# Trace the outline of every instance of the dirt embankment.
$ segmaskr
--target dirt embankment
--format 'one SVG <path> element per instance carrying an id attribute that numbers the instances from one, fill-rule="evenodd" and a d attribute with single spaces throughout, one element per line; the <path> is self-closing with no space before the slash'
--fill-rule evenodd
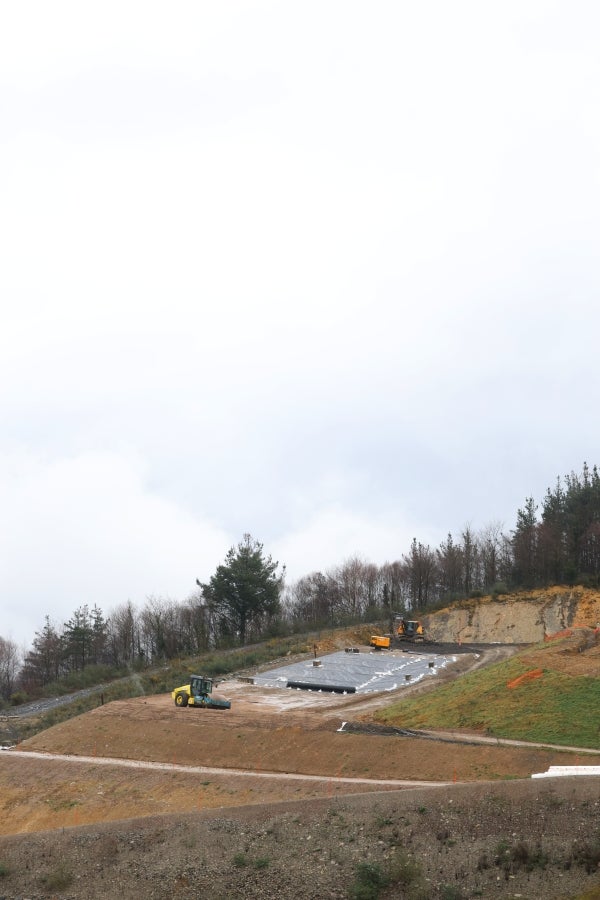
<path id="1" fill-rule="evenodd" d="M 442 746 L 430 746 L 431 741 L 378 734 L 339 732 L 342 722 L 355 719 L 352 705 L 339 704 L 335 718 L 316 709 L 287 710 L 277 713 L 259 703 L 261 697 L 270 702 L 275 691 L 231 683 L 224 686 L 233 701 L 233 709 L 227 713 L 192 709 L 176 709 L 168 697 L 159 696 L 140 701 L 118 701 L 36 735 L 22 745 L 23 749 L 54 753 L 154 761 L 187 766 L 206 766 L 262 772 L 293 773 L 331 777 L 429 781 L 467 781 L 528 776 L 564 760 L 566 753 L 530 747 L 520 750 L 498 745 L 480 746 L 447 742 Z M 363 724 L 371 718 L 363 711 L 359 718 Z M 585 761 L 600 764 L 600 754 Z"/>
<path id="2" fill-rule="evenodd" d="M 296 802 L 219 809 L 78 827 L 0 838 L 1 889 L 5 897 L 38 900 L 59 897 L 87 900 L 137 899 L 217 900 L 308 900 L 378 896 L 366 890 L 390 880 L 381 896 L 443 900 L 472 897 L 565 899 L 598 885 L 599 846 L 596 838 L 600 803 L 598 779 L 583 778 L 573 781 L 559 780 L 480 784 L 315 799 Z"/>

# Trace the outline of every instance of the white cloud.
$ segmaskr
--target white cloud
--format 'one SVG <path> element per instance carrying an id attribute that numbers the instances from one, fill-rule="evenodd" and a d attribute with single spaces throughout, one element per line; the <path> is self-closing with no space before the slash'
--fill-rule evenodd
<path id="1" fill-rule="evenodd" d="M 298 575 L 357 554 L 379 561 L 405 553 L 413 535 L 428 543 L 470 521 L 476 527 L 498 518 L 510 527 L 517 505 L 593 455 L 599 439 L 594 413 L 600 201 L 599 63 L 593 40 L 600 14 L 593 3 L 537 2 L 426 4 L 310 2 L 294 8 L 273 2 L 220 4 L 108 2 L 96 10 L 62 1 L 6 6 L 0 13 L 1 268 L 0 397 L 4 545 L 0 547 L 4 597 L 30 635 L 52 605 L 68 616 L 76 604 L 185 592 L 192 578 L 207 576 L 246 530 Z"/>
<path id="2" fill-rule="evenodd" d="M 305 522 L 292 529 L 282 538 L 274 542 L 272 556 L 286 565 L 288 583 L 314 571 L 325 572 L 350 558 L 357 557 L 379 565 L 401 559 L 402 555 L 408 552 L 413 536 L 414 523 L 399 515 L 387 517 L 356 513 L 338 504 L 321 508 Z M 419 539 L 427 543 L 427 536 L 421 532 Z M 310 560 L 310 569 L 306 565 L 306 560 Z"/>
<path id="3" fill-rule="evenodd" d="M 62 622 L 81 604 L 98 605 L 106 612 L 128 600 L 141 605 L 149 595 L 169 596 L 182 601 L 195 590 L 195 577 L 209 578 L 217 558 L 224 556 L 232 541 L 216 524 L 193 517 L 154 493 L 145 482 L 142 461 L 119 457 L 109 453 L 92 453 L 51 461 L 38 458 L 3 458 L 0 486 L 0 566 L 3 600 L 2 631 L 20 641 L 31 641 L 34 629 L 42 628 L 45 615 Z"/>

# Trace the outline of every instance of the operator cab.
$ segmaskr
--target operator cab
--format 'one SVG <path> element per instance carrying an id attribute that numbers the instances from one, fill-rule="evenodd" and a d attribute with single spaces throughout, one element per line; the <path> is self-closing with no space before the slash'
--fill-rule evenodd
<path id="1" fill-rule="evenodd" d="M 190 682 L 190 692 L 192 696 L 205 695 L 212 693 L 213 684 L 213 680 L 209 678 L 197 676 L 192 676 Z"/>

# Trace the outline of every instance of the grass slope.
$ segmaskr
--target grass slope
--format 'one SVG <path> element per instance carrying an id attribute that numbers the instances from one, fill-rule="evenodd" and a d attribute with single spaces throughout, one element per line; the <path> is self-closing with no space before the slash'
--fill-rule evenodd
<path id="1" fill-rule="evenodd" d="M 447 728 L 482 731 L 497 737 L 593 748 L 600 747 L 600 679 L 566 674 L 544 666 L 544 648 L 540 648 L 537 658 L 543 671 L 542 677 L 525 681 L 512 688 L 507 687 L 508 683 L 531 671 L 531 651 L 523 653 L 508 660 L 468 674 L 426 695 L 401 700 L 376 713 L 377 720 L 389 725 L 410 728 Z"/>

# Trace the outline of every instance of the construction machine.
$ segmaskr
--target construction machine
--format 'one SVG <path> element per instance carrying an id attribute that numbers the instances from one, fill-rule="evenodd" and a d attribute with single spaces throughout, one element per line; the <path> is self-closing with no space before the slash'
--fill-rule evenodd
<path id="1" fill-rule="evenodd" d="M 231 702 L 225 699 L 212 696 L 213 684 L 213 679 L 204 676 L 196 675 L 192 675 L 189 684 L 178 687 L 173 690 L 171 694 L 176 706 L 181 707 L 193 706 L 214 709 L 231 709 Z"/>
<path id="2" fill-rule="evenodd" d="M 390 636 L 372 635 L 370 641 L 370 646 L 376 650 L 390 649 L 391 641 Z"/>
<path id="3" fill-rule="evenodd" d="M 408 620 L 401 617 L 397 617 L 395 623 L 396 633 L 397 637 L 400 641 L 421 642 L 425 640 L 424 628 L 421 622 L 417 620 Z"/>

